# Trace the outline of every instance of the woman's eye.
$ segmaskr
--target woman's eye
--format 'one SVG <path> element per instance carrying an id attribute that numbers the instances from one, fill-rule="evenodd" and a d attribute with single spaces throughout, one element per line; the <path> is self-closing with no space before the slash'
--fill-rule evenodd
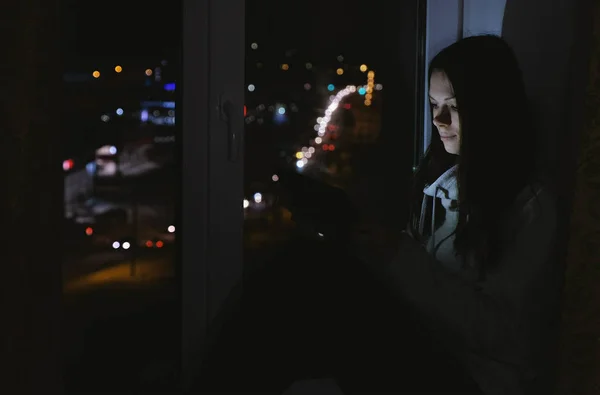
<path id="1" fill-rule="evenodd" d="M 433 103 L 430 103 L 431 107 L 435 109 L 436 107 L 437 109 L 437 104 Z"/>
<path id="2" fill-rule="evenodd" d="M 454 111 L 458 111 L 458 107 L 456 106 L 451 106 L 451 109 Z"/>

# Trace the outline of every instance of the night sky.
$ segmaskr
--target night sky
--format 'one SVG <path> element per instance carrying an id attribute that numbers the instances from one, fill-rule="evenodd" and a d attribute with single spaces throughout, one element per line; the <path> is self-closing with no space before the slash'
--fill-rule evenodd
<path id="1" fill-rule="evenodd" d="M 65 0 L 65 8 L 63 13 L 66 50 L 68 57 L 112 57 L 125 55 L 130 56 L 162 56 L 177 52 L 180 40 L 181 12 L 179 1 L 133 0 L 122 1 L 114 0 L 104 0 L 97 2 L 93 2 L 82 0 Z"/>
<path id="2" fill-rule="evenodd" d="M 277 0 L 246 0 L 246 36 L 248 41 L 256 41 L 275 50 L 299 49 L 313 56 L 333 56 L 342 53 L 371 55 L 376 52 L 374 42 L 379 24 L 377 20 L 379 11 L 367 2 L 355 0 L 307 0 L 294 2 Z M 104 0 L 100 2 L 92 2 L 81 0 L 65 0 L 63 14 L 67 58 L 131 56 L 150 57 L 173 56 L 178 53 L 181 27 L 181 1 L 135 0 Z"/>

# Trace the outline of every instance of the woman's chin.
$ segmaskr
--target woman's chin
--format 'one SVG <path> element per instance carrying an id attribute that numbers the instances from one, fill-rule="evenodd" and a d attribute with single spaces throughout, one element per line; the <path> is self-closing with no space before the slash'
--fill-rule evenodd
<path id="1" fill-rule="evenodd" d="M 450 154 L 457 155 L 459 154 L 460 147 L 459 146 L 456 142 L 445 142 L 444 145 L 445 150 Z"/>

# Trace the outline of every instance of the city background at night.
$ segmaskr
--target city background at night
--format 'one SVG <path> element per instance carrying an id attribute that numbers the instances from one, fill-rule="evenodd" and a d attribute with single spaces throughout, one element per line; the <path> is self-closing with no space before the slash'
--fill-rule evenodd
<path id="1" fill-rule="evenodd" d="M 111 0 L 96 4 L 70 0 L 65 11 L 64 138 L 65 215 L 67 252 L 63 266 L 66 309 L 66 389 L 75 392 L 93 383 L 101 389 L 129 387 L 169 388 L 176 379 L 179 335 L 178 319 L 176 264 L 176 219 L 179 199 L 178 122 L 178 93 L 181 86 L 181 3 L 156 1 L 124 3 Z M 380 137 L 382 107 L 386 90 L 385 74 L 377 71 L 386 58 L 377 48 L 381 11 L 361 1 L 318 2 L 313 0 L 294 5 L 270 0 L 248 0 L 246 7 L 245 159 L 244 170 L 245 267 L 262 263 L 291 236 L 295 226 L 288 209 L 276 204 L 279 178 L 276 169 L 286 168 L 351 192 L 361 161 L 375 150 Z"/>
<path id="2" fill-rule="evenodd" d="M 414 177 L 431 141 L 438 142 L 429 95 L 429 65 L 443 49 L 465 37 L 496 34 L 512 47 L 522 72 L 536 145 L 522 151 L 520 134 L 485 135 L 499 144 L 478 148 L 476 157 L 489 148 L 530 152 L 536 171 L 543 190 L 555 195 L 556 213 L 544 211 L 557 229 L 545 255 L 556 268 L 551 277 L 537 276 L 534 293 L 561 290 L 560 315 L 541 331 L 559 329 L 558 348 L 540 358 L 559 369 L 547 375 L 560 393 L 598 394 L 599 274 L 591 263 L 600 262 L 598 201 L 600 197 L 599 137 L 600 3 L 529 0 L 449 1 L 445 0 L 377 1 L 174 0 L 16 2 L 5 13 L 9 45 L 5 47 L 3 133 L 5 197 L 3 348 L 6 393 L 126 394 L 191 392 L 210 387 L 270 387 L 284 394 L 357 392 L 376 383 L 394 388 L 432 384 L 447 387 L 444 377 L 461 378 L 460 364 L 437 368 L 446 361 L 420 323 L 425 306 L 408 306 L 391 276 L 376 276 L 391 260 L 409 271 L 413 244 L 404 236 L 410 209 L 418 205 Z M 535 305 L 524 324 L 556 311 Z M 400 284 L 419 292 L 418 277 L 400 276 Z M 497 106 L 501 117 L 516 106 Z M 439 163 L 430 168 L 426 178 L 434 177 Z M 548 225 L 536 240 L 554 230 Z M 397 365 L 412 365 L 402 375 Z M 522 251 L 543 248 L 533 243 Z M 397 362 L 389 365 L 381 352 Z"/>

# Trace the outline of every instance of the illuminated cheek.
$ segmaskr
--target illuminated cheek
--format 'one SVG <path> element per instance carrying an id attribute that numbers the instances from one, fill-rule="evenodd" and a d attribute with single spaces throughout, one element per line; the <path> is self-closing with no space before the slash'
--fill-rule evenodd
<path id="1" fill-rule="evenodd" d="M 452 119 L 452 123 L 456 132 L 460 134 L 460 120 L 458 114 L 453 114 Z"/>

